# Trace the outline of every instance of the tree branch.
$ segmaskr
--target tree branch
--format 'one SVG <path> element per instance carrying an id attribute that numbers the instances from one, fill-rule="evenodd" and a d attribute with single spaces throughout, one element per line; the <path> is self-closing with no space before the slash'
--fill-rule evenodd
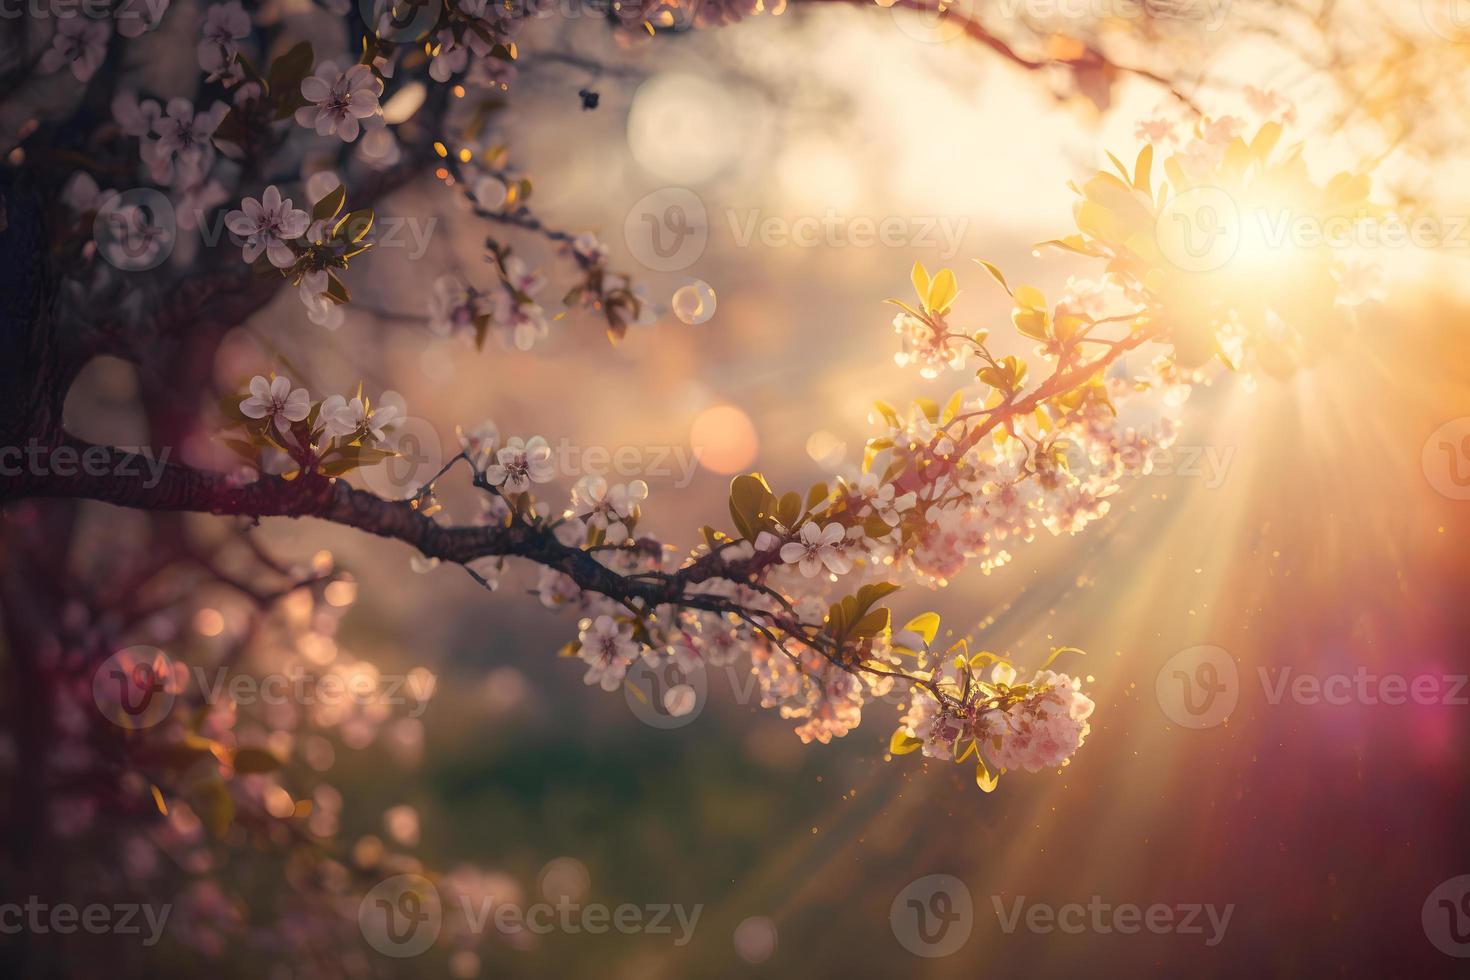
<path id="1" fill-rule="evenodd" d="M 347 481 L 310 472 L 294 480 L 265 475 L 250 483 L 194 467 L 144 458 L 134 453 L 69 438 L 54 447 L 35 443 L 0 459 L 0 503 L 26 498 L 90 499 L 146 511 L 177 511 L 248 517 L 312 517 L 408 543 L 427 557 L 463 565 L 486 557 L 517 556 L 566 573 L 579 587 L 619 600 L 638 600 L 650 608 L 667 603 L 716 612 L 733 611 L 734 605 L 722 597 L 687 592 L 690 587 L 717 577 L 745 583 L 775 559 L 773 554 L 733 562 L 713 553 L 657 580 L 623 575 L 597 561 L 589 551 L 561 544 L 552 531 L 517 518 L 507 525 L 442 526 L 407 501 L 390 501 L 351 486 Z"/>

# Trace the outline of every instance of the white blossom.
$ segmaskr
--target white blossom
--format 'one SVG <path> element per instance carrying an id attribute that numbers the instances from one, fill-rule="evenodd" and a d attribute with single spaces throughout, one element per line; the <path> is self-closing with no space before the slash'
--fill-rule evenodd
<path id="1" fill-rule="evenodd" d="M 235 60 L 239 50 L 238 42 L 249 36 L 251 29 L 250 17 L 237 0 L 211 6 L 206 12 L 197 51 L 199 67 L 207 72 L 207 81 L 227 80 L 232 83 L 243 79 L 243 70 Z"/>
<path id="2" fill-rule="evenodd" d="M 214 158 L 214 148 L 210 138 L 230 109 L 226 104 L 217 101 L 207 110 L 197 113 L 192 103 L 183 97 L 169 100 L 162 115 L 152 119 L 152 132 L 158 139 L 142 144 L 140 151 L 154 181 L 162 184 L 174 181 L 176 176 L 184 184 L 195 183 L 203 178 Z"/>
<path id="3" fill-rule="evenodd" d="M 819 528 L 814 520 L 802 526 L 798 540 L 783 544 L 780 553 L 781 560 L 788 564 L 798 564 L 802 575 L 809 578 L 818 575 L 824 566 L 833 573 L 841 575 L 851 571 L 853 562 L 844 552 L 846 530 L 839 522 L 828 523 L 825 528 Z"/>
<path id="4" fill-rule="evenodd" d="M 490 484 L 501 487 L 506 493 L 522 493 L 528 491 L 533 483 L 547 483 L 554 477 L 554 467 L 551 461 L 552 451 L 545 439 L 540 436 L 534 436 L 526 442 L 519 437 L 511 437 L 503 448 L 496 453 L 496 462 L 485 468 L 485 478 Z"/>
<path id="5" fill-rule="evenodd" d="M 621 684 L 629 666 L 639 655 L 639 644 L 631 638 L 631 628 L 625 624 L 619 624 L 610 616 L 602 615 L 593 620 L 584 622 L 579 638 L 581 642 L 579 657 L 590 666 L 583 679 L 587 685 L 598 684 L 606 691 L 616 690 Z"/>
<path id="6" fill-rule="evenodd" d="M 380 113 L 379 97 L 383 85 L 366 65 L 354 64 L 345 71 L 339 71 L 335 63 L 328 61 L 319 65 L 313 75 L 303 79 L 300 92 L 312 104 L 296 110 L 295 119 L 300 125 L 315 129 L 319 135 L 336 135 L 346 142 L 352 142 L 358 137 L 363 119 Z"/>
<path id="7" fill-rule="evenodd" d="M 323 401 L 319 417 L 323 421 L 326 434 L 329 438 L 346 439 L 364 433 L 381 443 L 387 439 L 385 428 L 399 420 L 399 409 L 392 405 L 381 405 L 370 409 L 361 396 L 355 396 L 349 401 L 340 395 L 332 395 Z"/>
<path id="8" fill-rule="evenodd" d="M 272 185 L 267 187 L 260 200 L 248 197 L 242 202 L 241 210 L 230 211 L 225 218 L 226 227 L 235 234 L 245 237 L 242 251 L 245 262 L 254 262 L 263 251 L 276 268 L 289 268 L 295 261 L 295 255 L 285 242 L 298 238 L 308 229 L 309 217 L 305 211 L 292 208 L 292 201 L 288 198 L 283 200 L 277 187 Z"/>
<path id="9" fill-rule="evenodd" d="M 250 396 L 241 402 L 239 407 L 242 414 L 251 419 L 266 419 L 284 430 L 290 426 L 280 423 L 282 418 L 288 423 L 304 421 L 310 412 L 310 396 L 305 388 L 292 388 L 289 378 L 279 375 L 272 380 L 256 375 L 249 383 Z"/>

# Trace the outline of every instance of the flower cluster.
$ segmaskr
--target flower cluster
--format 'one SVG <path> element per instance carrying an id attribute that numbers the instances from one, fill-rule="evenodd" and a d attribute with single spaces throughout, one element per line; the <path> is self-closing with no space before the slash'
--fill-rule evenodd
<path id="1" fill-rule="evenodd" d="M 380 403 L 374 403 L 359 391 L 350 398 L 336 393 L 314 402 L 306 388 L 294 387 L 286 376 L 256 376 L 249 381 L 246 398 L 230 397 L 221 406 L 226 418 L 243 431 L 222 440 L 257 473 L 290 474 L 314 471 L 327 476 L 338 476 L 394 456 L 393 440 L 405 414 L 402 402 L 394 393 L 386 393 Z"/>
<path id="2" fill-rule="evenodd" d="M 467 74 L 471 83 L 484 88 L 499 87 L 505 80 L 496 64 L 505 65 L 513 60 L 510 38 L 518 23 L 507 12 L 509 8 L 493 4 L 486 0 L 455 0 L 445 6 L 449 21 L 434 35 L 430 76 L 438 82 L 447 82 L 454 76 Z"/>
<path id="3" fill-rule="evenodd" d="M 1086 739 L 1092 706 L 1078 679 L 1043 667 L 1022 685 L 1008 662 L 987 652 L 970 656 L 964 643 L 940 652 L 933 647 L 939 620 L 926 613 L 896 632 L 883 599 L 904 584 L 941 586 L 969 565 L 989 573 L 1039 534 L 1076 534 L 1109 511 L 1111 496 L 1177 436 L 1177 413 L 1204 374 L 1179 351 L 1178 330 L 1163 326 L 1157 312 L 1170 301 L 1157 276 L 1137 281 L 1118 252 L 1100 280 L 1071 280 L 1055 299 L 1031 285 L 1011 286 L 998 268 L 982 263 L 1011 300 L 1011 326 L 1022 341 L 1034 344 L 1034 360 L 993 349 L 990 330 L 951 329 L 959 281 L 951 270 L 912 269 L 915 300 L 899 302 L 903 355 L 925 375 L 976 365 L 973 383 L 956 391 L 943 406 L 920 398 L 906 412 L 878 402 L 861 463 L 804 492 L 776 493 L 758 473 L 735 477 L 728 501 L 735 534 L 704 528 L 704 543 L 684 556 L 637 531 L 649 490 L 641 480 L 618 486 L 590 476 L 569 489 L 570 505 L 559 508 L 536 498 L 557 476 L 549 444 L 541 436 L 504 438 L 490 421 L 460 435 L 484 501 L 480 522 L 505 527 L 521 524 L 604 566 L 623 582 L 680 583 L 664 600 L 640 605 L 564 565 L 544 568 L 536 590 L 547 607 L 575 609 L 583 619 L 578 638 L 563 651 L 586 662 L 586 682 L 615 690 L 638 659 L 685 673 L 747 653 L 764 703 L 792 721 L 801 740 L 825 742 L 853 731 L 870 701 L 904 685 L 909 700 L 891 750 L 975 763 L 977 782 L 988 791 L 1006 770 L 1036 771 L 1065 765 Z M 483 291 L 452 275 L 436 283 L 430 322 L 438 334 L 485 337 L 493 327 L 507 346 L 528 346 L 543 329 L 520 321 L 539 317 L 540 276 L 492 242 L 498 281 Z M 385 435 L 366 403 L 312 405 L 305 392 L 261 378 L 244 413 L 262 430 L 288 432 L 310 466 L 330 472 L 318 445 L 340 438 L 361 440 L 354 452 L 376 448 Z M 261 203 L 251 228 L 260 249 L 285 248 L 294 269 L 303 254 L 290 236 L 306 218 L 275 196 Z M 569 258 L 599 276 L 606 254 L 594 238 L 568 239 Z M 468 568 L 478 581 L 493 589 L 505 564 L 499 556 Z M 476 188 L 488 207 L 509 191 L 500 183 Z"/>
<path id="4" fill-rule="evenodd" d="M 365 119 L 375 119 L 381 115 L 380 97 L 384 85 L 370 67 L 357 63 L 342 71 L 332 61 L 324 61 L 300 85 L 301 93 L 309 104 L 296 110 L 294 117 L 298 124 L 313 129 L 321 136 L 336 136 L 349 143 L 357 139 Z"/>
<path id="5" fill-rule="evenodd" d="M 980 785 L 989 789 L 998 773 L 1011 770 L 1032 772 L 1066 766 L 1091 731 L 1087 721 L 1096 705 L 1081 690 L 1081 680 L 1043 668 L 1024 684 L 1017 684 L 1015 667 L 986 653 L 969 658 L 963 649 L 936 657 L 926 649 L 920 655 L 930 668 L 919 672 L 927 684 L 912 686 L 911 698 L 890 743 L 890 751 L 897 755 L 919 750 L 926 758 L 962 763 L 975 758 Z"/>
<path id="6" fill-rule="evenodd" d="M 245 197 L 239 209 L 230 211 L 225 218 L 226 228 L 241 238 L 242 258 L 252 264 L 262 257 L 298 286 L 298 294 L 312 321 L 332 330 L 340 326 L 344 318 L 340 305 L 350 301 L 350 294 L 335 271 L 347 268 L 352 258 L 374 245 L 368 237 L 375 217 L 370 208 L 343 213 L 347 187 L 338 184 L 317 201 L 310 214 L 293 206 L 293 199 L 283 197 L 275 184 L 266 188 L 260 199 Z"/>
<path id="7" fill-rule="evenodd" d="M 464 336 L 472 339 L 477 347 L 482 347 L 487 336 L 492 332 L 505 349 L 530 350 L 550 332 L 544 311 L 534 298 L 545 286 L 545 279 L 538 271 L 530 268 L 518 257 L 504 251 L 492 255 L 499 278 L 485 290 L 468 285 L 459 275 L 447 274 L 436 279 L 429 303 L 430 330 L 444 337 Z"/>
<path id="8" fill-rule="evenodd" d="M 114 28 L 119 36 L 128 39 L 137 38 L 156 27 L 169 8 L 170 0 L 122 0 L 111 8 L 111 23 L 104 17 L 93 17 L 90 12 L 73 11 L 73 16 L 58 17 L 50 45 L 41 56 L 38 66 L 42 73 L 53 73 L 66 66 L 78 82 L 87 82 L 102 66 Z"/>

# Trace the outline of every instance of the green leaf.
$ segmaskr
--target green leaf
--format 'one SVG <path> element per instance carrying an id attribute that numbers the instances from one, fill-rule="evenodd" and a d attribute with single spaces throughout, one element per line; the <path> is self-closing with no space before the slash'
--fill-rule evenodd
<path id="1" fill-rule="evenodd" d="M 1006 279 L 998 267 L 988 261 L 980 259 L 974 260 L 984 267 L 999 284 L 1001 284 L 1008 294 L 1013 293 Z"/>
<path id="2" fill-rule="evenodd" d="M 372 209 L 360 209 L 349 212 L 337 223 L 332 232 L 332 237 L 338 239 L 355 243 L 361 241 L 373 227 L 375 216 Z"/>
<path id="3" fill-rule="evenodd" d="M 292 115 L 296 109 L 308 104 L 301 92 L 301 83 L 312 71 L 314 56 L 310 42 L 302 41 L 272 62 L 269 69 L 269 87 L 272 95 L 279 101 L 275 119 L 284 119 Z"/>
<path id="4" fill-rule="evenodd" d="M 811 512 L 830 497 L 830 491 L 828 485 L 824 482 L 820 482 L 812 485 L 808 492 L 806 500 L 806 509 Z"/>
<path id="5" fill-rule="evenodd" d="M 737 475 L 731 482 L 729 505 L 732 520 L 743 537 L 753 542 L 755 538 L 775 514 L 777 504 L 775 496 L 760 473 Z"/>
<path id="6" fill-rule="evenodd" d="M 851 636 L 863 638 L 876 636 L 889 629 L 891 618 L 891 610 L 886 607 L 881 607 L 866 614 L 854 624 L 850 632 Z"/>
<path id="7" fill-rule="evenodd" d="M 884 302 L 901 308 L 909 315 L 921 320 L 927 319 L 925 314 L 906 303 L 900 300 L 892 298 L 886 298 Z"/>
<path id="8" fill-rule="evenodd" d="M 832 604 L 829 608 L 826 627 L 829 633 L 835 637 L 841 638 L 845 634 L 849 621 L 842 602 Z"/>
<path id="9" fill-rule="evenodd" d="M 777 510 L 778 518 L 782 524 L 788 528 L 793 528 L 800 519 L 802 512 L 802 497 L 794 491 L 789 491 L 780 498 Z"/>
<path id="10" fill-rule="evenodd" d="M 350 293 L 344 283 L 338 278 L 334 272 L 328 272 L 328 287 L 326 291 L 328 298 L 339 305 L 349 303 L 351 299 Z"/>
<path id="11" fill-rule="evenodd" d="M 1075 647 L 1057 647 L 1052 649 L 1048 657 L 1043 664 L 1041 669 L 1048 669 L 1057 658 L 1066 653 L 1074 653 L 1081 656 L 1085 656 L 1085 651 Z"/>
<path id="12" fill-rule="evenodd" d="M 856 595 L 857 602 L 860 608 L 865 611 L 878 601 L 900 590 L 901 586 L 887 582 L 866 584 L 859 589 Z"/>
<path id="13" fill-rule="evenodd" d="M 346 186 L 340 183 L 336 188 L 327 194 L 312 207 L 312 221 L 323 220 L 328 220 L 336 217 L 340 212 L 345 201 L 346 193 Z"/>

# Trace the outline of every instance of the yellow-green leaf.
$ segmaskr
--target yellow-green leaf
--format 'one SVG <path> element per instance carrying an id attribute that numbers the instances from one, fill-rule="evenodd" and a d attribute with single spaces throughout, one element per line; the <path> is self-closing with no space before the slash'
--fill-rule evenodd
<path id="1" fill-rule="evenodd" d="M 1010 294 L 1012 291 L 1006 279 L 998 267 L 988 261 L 980 259 L 974 260 L 984 267 L 999 284 Z"/>
<path id="2" fill-rule="evenodd" d="M 921 304 L 925 302 L 929 294 L 930 288 L 930 276 L 921 262 L 916 261 L 911 271 L 911 280 L 917 296 Z"/>
<path id="3" fill-rule="evenodd" d="M 940 271 L 931 282 L 925 306 L 931 311 L 937 314 L 942 314 L 947 312 L 957 296 L 958 291 L 956 277 L 951 269 L 945 268 Z"/>
<path id="4" fill-rule="evenodd" d="M 926 645 L 932 644 L 940 626 L 941 618 L 936 612 L 925 612 L 913 618 L 904 625 L 903 630 L 916 633 L 922 636 Z"/>
<path id="5" fill-rule="evenodd" d="M 903 755 L 911 753 L 921 748 L 923 744 L 922 740 L 913 737 L 907 734 L 901 726 L 892 733 L 890 738 L 889 751 L 891 755 Z"/>
<path id="6" fill-rule="evenodd" d="M 328 220 L 336 217 L 340 212 L 345 201 L 346 189 L 345 185 L 340 184 L 328 193 L 313 206 L 312 213 L 313 220 Z"/>

